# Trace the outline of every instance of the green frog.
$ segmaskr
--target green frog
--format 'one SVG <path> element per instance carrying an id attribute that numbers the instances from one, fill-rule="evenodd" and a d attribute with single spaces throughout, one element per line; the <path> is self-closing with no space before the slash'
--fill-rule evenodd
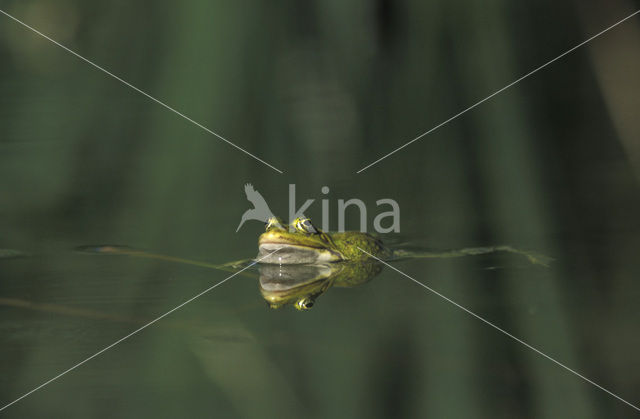
<path id="1" fill-rule="evenodd" d="M 552 259 L 536 253 L 505 246 L 474 247 L 441 251 L 417 251 L 405 249 L 393 249 L 388 247 L 378 238 L 366 233 L 353 231 L 341 232 L 324 232 L 316 227 L 306 218 L 297 218 L 290 225 L 283 224 L 279 218 L 273 217 L 266 223 L 266 231 L 258 237 L 258 255 L 253 259 L 246 259 L 220 264 L 213 264 L 151 253 L 122 246 L 103 245 L 99 246 L 84 246 L 77 249 L 84 252 L 120 254 L 138 257 L 152 258 L 195 265 L 232 272 L 253 263 L 284 265 L 298 265 L 331 264 L 347 262 L 356 263 L 371 261 L 392 261 L 421 258 L 447 258 L 486 254 L 498 252 L 508 252 L 524 256 L 532 263 L 547 266 Z"/>
<path id="2" fill-rule="evenodd" d="M 253 259 L 247 259 L 221 264 L 213 264 L 142 251 L 121 246 L 85 246 L 79 249 L 85 252 L 115 254 L 157 259 L 232 272 L 243 269 L 242 276 L 256 277 L 251 271 L 242 268 L 258 263 L 260 291 L 269 306 L 273 308 L 291 305 L 300 310 L 307 310 L 313 306 L 316 298 L 332 287 L 353 287 L 367 282 L 382 270 L 384 261 L 421 258 L 445 258 L 501 252 L 509 252 L 525 256 L 530 262 L 546 266 L 551 259 L 545 256 L 504 246 L 477 247 L 435 252 L 388 248 L 378 237 L 363 232 L 325 232 L 315 227 L 308 218 L 297 218 L 288 226 L 278 218 L 274 217 L 268 220 L 265 232 L 258 237 L 258 255 Z"/>
<path id="3" fill-rule="evenodd" d="M 289 225 L 285 225 L 278 217 L 272 217 L 267 221 L 266 230 L 258 239 L 258 245 L 259 251 L 256 260 L 263 264 L 316 264 L 342 262 L 358 262 L 377 259 L 384 261 L 417 258 L 442 258 L 484 254 L 498 252 L 507 252 L 519 254 L 525 256 L 530 262 L 546 266 L 551 259 L 545 256 L 531 252 L 519 250 L 508 246 L 495 246 L 466 248 L 454 250 L 433 252 L 425 251 L 412 251 L 404 249 L 391 249 L 385 246 L 380 239 L 367 233 L 351 231 L 343 232 L 324 232 L 312 224 L 308 218 L 297 218 Z"/>

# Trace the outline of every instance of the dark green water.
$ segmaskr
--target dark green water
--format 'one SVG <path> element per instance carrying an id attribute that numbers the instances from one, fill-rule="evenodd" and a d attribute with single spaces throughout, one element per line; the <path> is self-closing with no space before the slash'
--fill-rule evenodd
<path id="1" fill-rule="evenodd" d="M 241 4 L 199 1 L 152 6 L 125 2 L 2 1 L 2 8 L 285 172 L 278 174 L 0 14 L 0 247 L 27 252 L 29 257 L 0 260 L 0 407 L 10 402 L 223 279 L 228 273 L 156 260 L 74 253 L 76 246 L 113 243 L 217 264 L 255 256 L 262 225 L 250 221 L 236 234 L 241 215 L 249 207 L 242 186 L 249 181 L 266 197 L 273 211 L 287 218 L 289 184 L 296 184 L 297 204 L 316 198 L 307 215 L 318 221 L 322 217 L 321 199 L 329 199 L 331 227 L 337 228 L 337 199 L 359 198 L 367 204 L 370 230 L 379 199 L 393 198 L 401 207 L 401 234 L 389 238 L 437 249 L 504 244 L 535 250 L 556 258 L 550 268 L 535 267 L 517 256 L 502 254 L 453 259 L 403 261 L 394 266 L 630 402 L 640 404 L 640 310 L 640 220 L 638 137 L 637 19 L 633 19 L 360 174 L 356 171 L 632 12 L 621 5 L 586 8 L 543 1 L 536 6 L 412 1 L 397 5 L 389 2 Z M 376 278 L 361 287 L 329 289 L 309 312 L 267 309 L 256 278 L 238 276 L 1 412 L 8 417 L 523 417 L 630 417 L 637 411 L 386 267 Z M 351 212 L 346 227 L 358 228 L 358 214 Z"/>

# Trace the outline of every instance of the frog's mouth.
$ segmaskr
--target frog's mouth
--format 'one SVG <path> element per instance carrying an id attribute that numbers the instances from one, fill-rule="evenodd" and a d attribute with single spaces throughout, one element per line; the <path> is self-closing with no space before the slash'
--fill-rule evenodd
<path id="1" fill-rule="evenodd" d="M 338 253 L 326 248 L 318 248 L 274 241 L 275 242 L 263 242 L 259 243 L 259 251 L 256 259 L 265 264 L 312 264 L 319 263 L 334 262 L 342 260 L 342 256 Z"/>

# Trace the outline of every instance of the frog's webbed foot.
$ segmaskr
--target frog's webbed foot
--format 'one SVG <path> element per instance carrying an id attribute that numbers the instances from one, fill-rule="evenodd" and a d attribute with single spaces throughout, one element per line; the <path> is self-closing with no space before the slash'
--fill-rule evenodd
<path id="1" fill-rule="evenodd" d="M 554 260 L 554 259 L 548 256 L 541 254 L 533 252 L 524 252 L 524 254 L 529 260 L 532 264 L 535 264 L 543 266 L 548 268 L 550 265 Z"/>
<path id="2" fill-rule="evenodd" d="M 494 249 L 494 251 L 501 251 L 519 254 L 526 257 L 532 264 L 540 265 L 545 267 L 549 267 L 551 263 L 554 259 L 550 257 L 536 252 L 517 249 L 510 246 L 497 246 L 489 249 Z"/>
<path id="3" fill-rule="evenodd" d="M 519 254 L 526 257 L 532 264 L 540 265 L 548 268 L 550 264 L 554 259 L 545 255 L 539 253 L 517 249 L 510 246 L 500 245 L 502 246 L 490 246 L 465 248 L 454 250 L 435 252 L 413 252 L 405 250 L 398 250 L 394 252 L 394 259 L 421 258 L 446 258 L 481 255 L 499 252 L 505 252 Z"/>

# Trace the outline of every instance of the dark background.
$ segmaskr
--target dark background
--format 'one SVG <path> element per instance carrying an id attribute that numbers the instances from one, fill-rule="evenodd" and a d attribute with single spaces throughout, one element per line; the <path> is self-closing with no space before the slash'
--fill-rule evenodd
<path id="1" fill-rule="evenodd" d="M 632 403 L 639 404 L 640 240 L 640 19 L 638 15 L 360 174 L 356 171 L 640 8 L 638 1 L 513 2 L 431 1 L 280 2 L 208 1 L 163 2 L 22 0 L 0 2 L 0 8 L 284 171 L 281 175 L 0 14 L 0 246 L 30 253 L 29 258 L 0 260 L 0 406 L 9 402 L 228 275 L 222 272 L 143 259 L 89 256 L 71 252 L 78 245 L 113 243 L 217 263 L 254 256 L 261 225 L 251 221 L 235 234 L 241 214 L 249 207 L 242 185 L 252 182 L 282 218 L 288 215 L 288 184 L 297 184 L 298 206 L 307 198 L 317 199 L 307 215 L 320 219 L 320 198 L 330 199 L 332 228 L 336 228 L 337 199 L 359 198 L 368 204 L 369 229 L 381 198 L 394 198 L 401 206 L 401 238 L 435 249 L 507 243 L 556 258 L 548 270 L 511 255 L 401 262 L 395 266 Z M 2 412 L 8 416 L 125 417 L 156 416 L 287 417 L 628 417 L 636 411 L 387 268 L 378 278 L 359 288 L 329 290 L 310 312 L 266 309 L 254 279 L 238 277 Z M 358 228 L 357 214 L 351 213 L 347 228 Z"/>

